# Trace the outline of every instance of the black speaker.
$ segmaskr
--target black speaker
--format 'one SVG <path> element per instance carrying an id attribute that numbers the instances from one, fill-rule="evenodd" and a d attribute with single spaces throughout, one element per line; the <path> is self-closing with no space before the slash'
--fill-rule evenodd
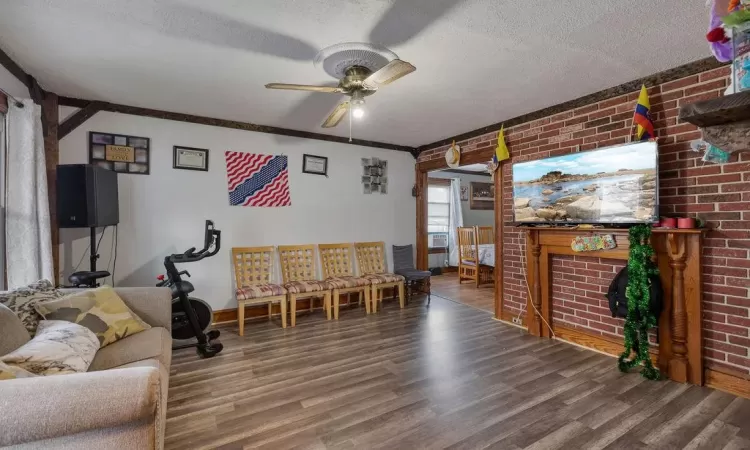
<path id="1" fill-rule="evenodd" d="M 114 225 L 119 222 L 119 211 L 117 173 L 94 165 L 80 164 L 58 165 L 57 170 L 57 214 L 59 228 L 77 228 L 100 227 Z"/>

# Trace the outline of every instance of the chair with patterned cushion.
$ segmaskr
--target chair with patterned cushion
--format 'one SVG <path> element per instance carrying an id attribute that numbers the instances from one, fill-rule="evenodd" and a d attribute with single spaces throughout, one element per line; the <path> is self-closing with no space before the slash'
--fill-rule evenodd
<path id="1" fill-rule="evenodd" d="M 386 272 L 386 270 L 384 242 L 375 242 L 355 243 L 355 250 L 359 267 L 360 275 L 370 281 L 372 286 L 371 291 L 371 312 L 375 313 L 377 310 L 378 301 L 382 302 L 384 290 L 388 288 L 398 288 L 398 293 L 400 306 L 403 310 L 405 303 L 404 293 L 405 279 L 402 275 Z"/>
<path id="2" fill-rule="evenodd" d="M 244 317 L 245 307 L 250 305 L 267 304 L 269 320 L 272 315 L 272 305 L 276 302 L 280 303 L 282 327 L 286 329 L 287 297 L 287 291 L 283 286 L 273 283 L 273 257 L 274 249 L 271 245 L 266 247 L 254 247 L 232 248 L 232 257 L 235 271 L 236 297 L 238 304 L 238 313 L 239 335 L 244 336 Z"/>
<path id="3" fill-rule="evenodd" d="M 370 291 L 371 281 L 363 277 L 358 277 L 354 275 L 352 244 L 348 243 L 342 243 L 340 244 L 318 244 L 321 260 L 323 277 L 333 290 L 333 302 L 334 318 L 338 320 L 339 308 L 339 299 L 341 294 L 358 293 L 364 297 L 366 313 L 370 315 L 371 309 Z"/>
<path id="4" fill-rule="evenodd" d="M 286 290 L 291 311 L 291 327 L 296 326 L 296 309 L 297 301 L 303 299 L 310 299 L 310 309 L 312 310 L 313 299 L 322 297 L 324 301 L 324 308 L 328 319 L 331 320 L 331 288 L 328 283 L 318 280 L 316 274 L 315 249 L 314 245 L 302 245 L 298 246 L 278 246 L 282 274 L 283 286 Z"/>
<path id="5" fill-rule="evenodd" d="M 394 273 L 404 276 L 406 280 L 407 296 L 407 300 L 411 298 L 414 288 L 419 285 L 422 291 L 428 295 L 428 305 L 430 304 L 431 294 L 431 272 L 416 269 L 414 263 L 413 245 L 392 245 L 393 253 Z"/>

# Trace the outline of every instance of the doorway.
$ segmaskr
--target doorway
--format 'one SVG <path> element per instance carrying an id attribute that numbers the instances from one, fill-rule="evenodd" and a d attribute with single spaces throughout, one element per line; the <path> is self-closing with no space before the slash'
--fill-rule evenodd
<path id="1" fill-rule="evenodd" d="M 426 217 L 427 257 L 428 268 L 434 273 L 431 283 L 434 295 L 492 313 L 495 313 L 495 244 L 495 186 L 485 164 L 477 163 L 454 168 L 445 168 L 428 172 L 426 193 L 427 199 Z"/>

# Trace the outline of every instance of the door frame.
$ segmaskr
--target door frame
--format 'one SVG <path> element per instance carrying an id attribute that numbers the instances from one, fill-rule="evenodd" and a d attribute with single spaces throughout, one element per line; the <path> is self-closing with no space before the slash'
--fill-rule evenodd
<path id="1" fill-rule="evenodd" d="M 432 171 L 441 170 L 449 168 L 444 158 L 440 158 L 419 162 L 415 165 L 416 199 L 416 205 L 417 267 L 421 270 L 428 270 L 427 202 L 428 173 Z M 495 191 L 494 217 L 495 221 L 495 262 L 494 277 L 495 285 L 494 294 L 495 318 L 500 320 L 502 316 L 503 304 L 503 243 L 502 238 L 504 234 L 504 208 L 503 204 L 504 192 L 503 172 L 505 164 L 501 162 L 494 179 Z M 491 161 L 495 149 L 491 147 L 470 152 L 461 155 L 461 163 L 465 165 Z"/>

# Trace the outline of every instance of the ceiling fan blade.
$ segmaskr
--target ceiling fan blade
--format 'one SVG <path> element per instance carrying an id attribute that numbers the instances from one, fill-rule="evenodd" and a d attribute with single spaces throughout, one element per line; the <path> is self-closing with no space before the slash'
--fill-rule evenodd
<path id="1" fill-rule="evenodd" d="M 416 67 L 409 63 L 398 59 L 395 59 L 374 73 L 373 73 L 364 80 L 364 84 L 368 87 L 373 88 L 389 84 L 415 71 Z"/>
<path id="2" fill-rule="evenodd" d="M 343 91 L 339 88 L 330 86 L 322 86 L 306 85 L 296 84 L 274 83 L 270 83 L 265 85 L 266 88 L 271 89 L 291 90 L 308 91 L 326 93 L 339 93 Z"/>
<path id="3" fill-rule="evenodd" d="M 152 17 L 146 19 L 146 25 L 168 35 L 187 40 L 201 42 L 220 47 L 252 52 L 291 60 L 308 62 L 313 59 L 318 50 L 315 46 L 298 38 L 250 23 L 230 15 L 219 14 L 207 8 L 202 8 L 174 2 L 159 2 Z M 133 13 L 127 8 L 128 17 Z"/>
<path id="4" fill-rule="evenodd" d="M 439 19 L 467 0 L 399 0 L 394 2 L 387 12 L 382 16 L 370 34 L 370 41 L 388 47 L 394 47 L 405 43 L 413 38 Z"/>
<path id="5" fill-rule="evenodd" d="M 322 125 L 323 128 L 331 128 L 337 126 L 341 121 L 348 111 L 350 103 L 346 101 L 339 104 L 334 110 L 327 118 Z"/>

